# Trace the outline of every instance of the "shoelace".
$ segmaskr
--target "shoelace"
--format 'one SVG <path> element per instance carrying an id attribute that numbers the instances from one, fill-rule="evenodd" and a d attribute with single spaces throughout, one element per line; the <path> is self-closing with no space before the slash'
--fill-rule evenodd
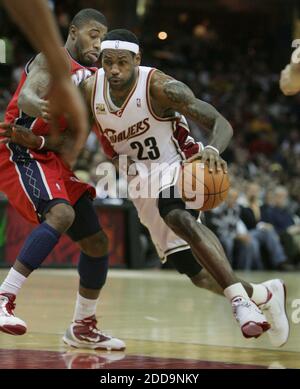
<path id="1" fill-rule="evenodd" d="M 84 320 L 80 320 L 74 321 L 79 324 L 88 325 L 89 329 L 90 330 L 95 333 L 96 333 L 105 337 L 110 337 L 103 332 L 101 331 L 97 328 L 97 319 L 94 317 L 89 317 L 91 318 L 82 319 Z"/>
<path id="2" fill-rule="evenodd" d="M 81 324 L 88 325 L 92 327 L 96 327 L 97 321 L 95 317 L 89 317 L 91 318 L 87 318 L 82 320 L 75 321 Z"/>
<path id="3" fill-rule="evenodd" d="M 245 300 L 239 300 L 237 301 L 233 301 L 232 303 L 232 307 L 234 307 L 234 308 L 238 306 L 241 306 L 250 307 L 250 305 L 251 305 L 249 301 Z"/>
<path id="4" fill-rule="evenodd" d="M 237 307 L 244 306 L 242 307 L 250 308 L 251 306 L 250 302 L 246 300 L 239 300 L 237 301 L 233 301 L 232 304 L 233 313 L 236 317 L 237 311 Z"/>

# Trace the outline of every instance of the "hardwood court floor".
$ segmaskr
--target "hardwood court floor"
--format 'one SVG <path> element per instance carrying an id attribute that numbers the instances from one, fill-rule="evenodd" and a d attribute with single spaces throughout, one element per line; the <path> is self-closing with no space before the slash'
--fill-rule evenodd
<path id="1" fill-rule="evenodd" d="M 110 271 L 107 284 L 102 293 L 97 312 L 103 330 L 126 341 L 127 347 L 126 352 L 99 352 L 71 349 L 64 345 L 61 339 L 63 333 L 72 318 L 78 280 L 76 270 L 37 270 L 25 284 L 17 300 L 16 314 L 27 322 L 29 332 L 23 336 L 16 337 L 0 333 L 0 368 L 169 368 L 300 368 L 300 322 L 300 308 L 298 314 L 293 304 L 297 298 L 300 306 L 300 272 L 286 273 L 264 272 L 240 273 L 245 279 L 257 282 L 272 278 L 284 278 L 288 288 L 288 299 L 287 308 L 290 320 L 293 314 L 295 324 L 291 322 L 291 332 L 289 341 L 282 349 L 276 349 L 270 346 L 267 334 L 256 340 L 244 339 L 231 313 L 231 307 L 225 299 L 195 287 L 184 277 L 172 271 L 139 271 L 117 270 Z M 7 270 L 0 270 L 0 282 L 5 276 Z"/>

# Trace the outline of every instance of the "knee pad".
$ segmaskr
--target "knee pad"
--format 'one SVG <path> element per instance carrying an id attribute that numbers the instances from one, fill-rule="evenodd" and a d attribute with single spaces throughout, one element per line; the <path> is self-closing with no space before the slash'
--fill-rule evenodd
<path id="1" fill-rule="evenodd" d="M 78 267 L 78 272 L 80 276 L 80 285 L 85 288 L 90 289 L 101 289 L 104 285 L 106 281 L 109 264 L 109 260 L 107 255 L 97 258 L 89 256 L 81 252 Z"/>
<path id="2" fill-rule="evenodd" d="M 59 232 L 46 223 L 43 223 L 33 230 L 25 242 L 17 258 L 20 262 L 30 270 L 34 270 L 38 268 L 54 248 L 58 242 L 61 236 Z"/>
<path id="3" fill-rule="evenodd" d="M 72 225 L 67 232 L 67 234 L 73 241 L 77 242 L 87 237 L 94 235 L 102 229 L 100 225 L 98 217 L 95 209 L 93 205 L 92 201 L 87 194 L 84 194 L 77 202 L 73 207 L 75 212 L 75 219 Z"/>
<path id="4" fill-rule="evenodd" d="M 167 260 L 171 262 L 179 273 L 184 274 L 185 274 L 190 278 L 194 277 L 195 276 L 200 273 L 203 268 L 202 267 L 193 256 L 191 249 L 187 249 L 189 250 L 185 250 L 174 253 L 167 256 Z"/>

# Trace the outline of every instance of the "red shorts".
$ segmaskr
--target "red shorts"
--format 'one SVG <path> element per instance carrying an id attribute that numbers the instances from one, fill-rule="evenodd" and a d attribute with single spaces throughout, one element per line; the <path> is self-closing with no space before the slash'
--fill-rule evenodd
<path id="1" fill-rule="evenodd" d="M 62 200 L 74 205 L 81 196 L 88 191 L 93 199 L 95 196 L 95 190 L 91 185 L 81 182 L 67 166 L 66 166 L 58 155 L 52 152 L 34 152 L 12 143 L 9 144 L 0 146 L 0 191 L 5 193 L 11 205 L 26 219 L 31 222 L 36 224 L 40 222 L 40 218 L 49 205 L 49 202 L 53 200 Z"/>

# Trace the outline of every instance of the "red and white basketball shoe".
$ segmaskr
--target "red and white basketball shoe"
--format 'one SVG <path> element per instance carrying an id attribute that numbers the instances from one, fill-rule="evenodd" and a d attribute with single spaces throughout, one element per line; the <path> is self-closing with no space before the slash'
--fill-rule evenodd
<path id="1" fill-rule="evenodd" d="M 125 350 L 126 346 L 124 342 L 116 338 L 111 337 L 101 332 L 97 327 L 97 321 L 95 315 L 91 316 L 82 320 L 77 320 L 70 325 L 63 337 L 63 341 L 70 346 L 78 348 L 83 348 L 99 350 L 116 350 L 120 351 Z"/>
<path id="2" fill-rule="evenodd" d="M 16 296 L 12 294 L 8 293 L 0 293 L 0 331 L 13 335 L 22 335 L 26 332 L 27 328 L 26 323 L 22 320 L 14 316 L 15 303 L 14 303 Z"/>
<path id="3" fill-rule="evenodd" d="M 253 337 L 257 338 L 264 332 L 270 329 L 270 325 L 264 315 L 254 302 L 239 296 L 236 296 L 232 301 L 232 305 L 233 313 L 235 317 L 241 328 L 244 337 L 249 338 Z"/>
<path id="4" fill-rule="evenodd" d="M 287 315 L 286 310 L 286 289 L 285 285 L 283 281 L 279 279 L 274 279 L 264 282 L 263 284 L 267 289 L 269 293 L 266 303 L 259 305 L 259 307 L 265 315 L 267 319 L 271 326 L 267 333 L 269 337 L 270 341 L 273 346 L 280 347 L 284 345 L 287 342 L 289 334 L 289 324 Z"/>

